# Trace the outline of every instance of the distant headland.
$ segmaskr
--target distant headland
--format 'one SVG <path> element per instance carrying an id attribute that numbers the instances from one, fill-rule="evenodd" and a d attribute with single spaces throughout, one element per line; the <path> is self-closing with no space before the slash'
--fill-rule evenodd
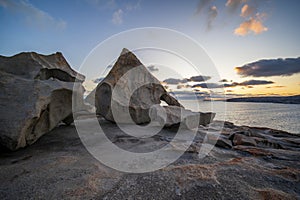
<path id="1" fill-rule="evenodd" d="M 246 97 L 236 98 L 232 98 L 225 100 L 228 102 L 251 102 L 268 103 L 274 103 L 291 104 L 300 104 L 300 95 L 297 95 L 293 96 L 277 96 L 271 97 L 273 96 L 263 97 Z"/>

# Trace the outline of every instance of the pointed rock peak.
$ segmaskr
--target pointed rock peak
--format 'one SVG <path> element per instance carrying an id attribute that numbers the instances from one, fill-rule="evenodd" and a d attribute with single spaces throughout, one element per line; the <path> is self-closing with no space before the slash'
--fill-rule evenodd
<path id="1" fill-rule="evenodd" d="M 110 72 L 111 73 L 124 74 L 129 70 L 135 67 L 139 66 L 146 69 L 141 62 L 135 55 L 135 54 L 128 50 L 129 49 L 124 48 L 121 53 L 116 62 L 112 68 Z"/>
<path id="2" fill-rule="evenodd" d="M 132 53 L 126 48 L 123 48 L 121 53 L 120 56 L 128 53 Z"/>

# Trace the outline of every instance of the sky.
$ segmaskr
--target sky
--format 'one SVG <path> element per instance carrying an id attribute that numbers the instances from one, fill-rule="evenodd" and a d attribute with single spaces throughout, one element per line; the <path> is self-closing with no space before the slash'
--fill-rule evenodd
<path id="1" fill-rule="evenodd" d="M 0 0 L 0 55 L 9 56 L 26 51 L 32 51 L 44 54 L 51 54 L 60 51 L 74 69 L 79 69 L 84 60 L 97 45 L 113 35 L 132 29 L 147 27 L 158 27 L 175 30 L 193 39 L 203 48 L 214 64 L 219 74 L 219 80 L 214 79 L 211 74 L 201 74 L 211 78 L 199 81 L 193 81 L 191 74 L 186 77 L 165 77 L 165 84 L 174 89 L 179 88 L 187 90 L 211 91 L 223 85 L 227 95 L 293 95 L 300 94 L 300 27 L 299 21 L 300 17 L 300 0 L 294 0 L 191 0 L 187 1 L 171 0 L 160 1 L 156 0 L 130 0 L 126 1 L 110 0 L 78 0 L 70 1 L 64 0 L 58 1 L 36 0 Z M 152 70 L 154 75 L 163 74 L 163 66 L 159 70 Z M 168 83 L 168 78 L 178 78 L 177 82 L 172 84 Z M 88 77 L 89 80 L 97 77 Z"/>

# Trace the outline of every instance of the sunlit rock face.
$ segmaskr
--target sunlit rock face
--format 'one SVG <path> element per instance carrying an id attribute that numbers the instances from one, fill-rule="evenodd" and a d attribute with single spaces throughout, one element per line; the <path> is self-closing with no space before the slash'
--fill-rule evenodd
<path id="1" fill-rule="evenodd" d="M 11 150 L 15 150 L 19 148 L 24 147 L 33 143 L 44 134 L 56 127 L 58 123 L 62 121 L 68 124 L 72 123 L 72 102 L 73 86 L 75 94 L 82 96 L 84 89 L 81 85 L 85 78 L 84 76 L 74 71 L 69 65 L 61 53 L 58 53 L 46 56 L 32 52 L 30 53 L 21 53 L 11 57 L 0 56 L 0 86 L 1 90 L 0 97 L 0 144 L 5 147 Z M 78 97 L 78 102 L 73 102 L 79 105 L 83 103 Z"/>
<path id="2" fill-rule="evenodd" d="M 206 125 L 211 122 L 214 117 L 214 113 L 210 113 L 203 115 L 185 110 L 181 104 L 176 99 L 170 95 L 160 83 L 147 69 L 132 52 L 124 48 L 121 54 L 108 74 L 97 86 L 96 91 L 91 93 L 95 98 L 96 113 L 104 117 L 106 120 L 119 123 L 130 123 L 143 124 L 155 120 L 163 123 L 168 126 L 176 125 L 193 115 L 197 118 L 201 118 L 197 124 Z M 173 107 L 164 107 L 160 106 L 161 100 Z M 164 109 L 164 112 L 156 112 L 162 109 Z M 194 124 L 192 128 L 196 128 Z"/>

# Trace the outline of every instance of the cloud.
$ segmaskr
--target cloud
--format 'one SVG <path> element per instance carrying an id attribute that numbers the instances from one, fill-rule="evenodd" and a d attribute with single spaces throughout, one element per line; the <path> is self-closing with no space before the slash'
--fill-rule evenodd
<path id="1" fill-rule="evenodd" d="M 247 86 L 252 85 L 250 86 L 257 85 L 262 85 L 271 84 L 275 83 L 273 81 L 261 80 L 247 80 L 249 81 L 245 81 L 237 84 L 240 86 Z"/>
<path id="2" fill-rule="evenodd" d="M 207 30 L 211 30 L 213 26 L 212 26 L 214 21 L 216 18 L 218 14 L 218 11 L 216 6 L 210 5 L 214 0 L 200 0 L 198 5 L 197 7 L 196 14 L 201 14 L 203 12 L 203 8 L 206 16 L 207 14 L 207 18 L 206 22 L 207 26 Z"/>
<path id="3" fill-rule="evenodd" d="M 150 72 L 152 72 L 159 71 L 159 70 L 156 66 L 152 65 L 151 65 L 147 67 Z"/>
<path id="4" fill-rule="evenodd" d="M 225 5 L 230 14 L 233 14 L 229 17 L 234 17 L 237 10 L 241 10 L 240 16 L 243 20 L 237 28 L 233 31 L 235 35 L 244 36 L 250 33 L 261 34 L 269 29 L 262 23 L 267 15 L 265 13 L 261 14 L 257 11 L 259 7 L 257 6 L 265 1 L 249 0 L 227 0 Z M 207 30 L 211 30 L 213 28 L 213 24 L 219 14 L 217 7 L 213 5 L 214 0 L 200 0 L 196 10 L 196 14 L 200 14 L 205 13 L 206 17 Z"/>
<path id="5" fill-rule="evenodd" d="M 212 89 L 217 88 L 223 88 L 223 85 L 222 84 L 212 83 L 200 83 L 202 84 L 197 84 L 192 86 L 192 88 L 208 88 Z"/>
<path id="6" fill-rule="evenodd" d="M 222 79 L 218 82 L 231 82 L 226 79 Z"/>
<path id="7" fill-rule="evenodd" d="M 208 14 L 207 29 L 207 30 L 211 30 L 212 29 L 212 25 L 218 14 L 218 11 L 216 6 L 211 6 L 209 9 Z"/>
<path id="8" fill-rule="evenodd" d="M 92 6 L 97 8 L 100 9 L 111 9 L 116 8 L 117 4 L 115 0 L 86 0 L 86 2 L 87 2 L 92 5 Z"/>
<path id="9" fill-rule="evenodd" d="M 200 0 L 197 7 L 196 14 L 200 14 L 204 8 L 208 7 L 208 5 L 214 0 Z"/>
<path id="10" fill-rule="evenodd" d="M 182 79 L 168 78 L 170 79 L 166 79 L 162 82 L 164 82 L 168 84 L 174 85 L 183 83 L 187 83 L 189 81 L 186 79 Z"/>
<path id="11" fill-rule="evenodd" d="M 188 79 L 187 80 L 191 82 L 203 82 L 208 80 L 212 78 L 209 76 L 200 75 L 198 76 L 193 76 Z"/>
<path id="12" fill-rule="evenodd" d="M 191 87 L 194 88 L 212 88 L 210 89 L 219 88 L 226 88 L 230 87 L 245 86 L 248 88 L 253 88 L 253 86 L 258 85 L 264 85 L 271 84 L 275 83 L 273 81 L 261 80 L 248 80 L 238 83 L 239 82 L 234 82 L 230 84 L 226 84 L 210 83 L 206 83 L 196 84 Z"/>
<path id="13" fill-rule="evenodd" d="M 172 78 L 166 79 L 162 82 L 164 82 L 168 84 L 177 84 L 191 82 L 203 82 L 208 80 L 212 78 L 209 76 L 200 75 L 198 76 L 193 76 L 189 78 L 179 79 Z"/>
<path id="14" fill-rule="evenodd" d="M 140 6 L 141 0 L 139 0 L 134 4 L 128 3 L 125 7 L 125 8 L 127 11 L 131 11 L 140 9 Z"/>
<path id="15" fill-rule="evenodd" d="M 250 6 L 247 4 L 246 4 L 242 7 L 240 16 L 245 18 L 251 16 L 253 16 L 255 14 L 256 10 L 256 8 L 252 6 Z"/>
<path id="16" fill-rule="evenodd" d="M 292 58 L 280 59 L 282 58 L 277 59 L 261 60 L 254 62 L 246 64 L 240 67 L 236 67 L 235 69 L 237 73 L 238 74 L 244 77 L 250 76 L 255 77 L 259 77 L 280 76 L 290 76 L 297 73 L 300 73 L 300 57 L 296 58 Z"/>
<path id="17" fill-rule="evenodd" d="M 122 9 L 119 9 L 113 13 L 112 21 L 114 23 L 112 24 L 119 25 L 123 23 L 123 13 L 124 13 Z"/>
<path id="18" fill-rule="evenodd" d="M 138 0 L 134 3 L 129 3 L 121 5 L 117 5 L 115 1 L 113 0 L 110 1 L 114 3 L 110 3 L 115 6 L 113 7 L 118 7 L 118 9 L 113 12 L 112 19 L 112 23 L 116 25 L 120 25 L 123 24 L 124 20 L 124 15 L 126 15 L 130 12 L 137 10 L 141 8 L 141 0 Z"/>
<path id="19" fill-rule="evenodd" d="M 234 33 L 235 35 L 244 36 L 250 33 L 259 34 L 268 30 L 268 28 L 263 25 L 263 17 L 266 15 L 264 14 L 258 14 L 253 17 L 252 17 L 248 20 L 245 21 L 241 23 L 239 27 L 234 30 Z"/>
<path id="20" fill-rule="evenodd" d="M 212 95 L 217 95 L 217 93 L 209 92 L 190 91 L 174 91 L 169 93 L 171 93 L 171 95 L 172 95 L 179 99 L 180 100 L 194 100 L 196 98 L 202 99 L 212 97 Z M 196 90 L 195 88 L 194 90 Z"/>
<path id="21" fill-rule="evenodd" d="M 219 86 L 228 87 L 235 87 L 239 85 L 239 83 L 235 82 L 229 84 L 227 83 L 223 84 L 225 85 L 221 85 Z"/>
<path id="22" fill-rule="evenodd" d="M 253 88 L 248 86 L 260 85 L 264 85 L 271 84 L 275 83 L 273 81 L 261 80 L 246 80 L 248 81 L 239 82 L 241 83 L 235 82 L 234 82 L 230 84 L 224 84 L 224 87 L 230 87 L 243 86 L 247 86 L 249 88 Z"/>
<path id="23" fill-rule="evenodd" d="M 278 86 L 271 86 L 265 87 L 269 89 L 270 88 L 283 88 L 287 86 L 276 85 Z"/>
<path id="24" fill-rule="evenodd" d="M 0 0 L 0 6 L 13 12 L 16 13 L 24 15 L 25 17 L 26 22 L 30 25 L 36 26 L 43 29 L 48 27 L 60 29 L 64 29 L 65 28 L 67 23 L 66 22 L 62 20 L 56 19 L 50 15 L 46 12 L 35 7 L 27 1 L 21 1 L 23 0 L 16 1 L 4 0 Z"/>
<path id="25" fill-rule="evenodd" d="M 263 22 L 267 15 L 266 16 L 266 13 L 259 14 L 261 13 L 257 12 L 258 6 L 258 2 L 261 2 L 256 0 L 254 4 L 253 1 L 241 0 L 228 0 L 226 4 L 226 6 L 228 6 L 232 9 L 236 10 L 240 5 L 243 5 L 241 9 L 240 17 L 241 16 L 245 20 L 234 30 L 234 34 L 240 36 L 244 36 L 251 33 L 254 33 L 255 35 L 260 34 L 268 30 L 268 28 L 264 26 Z M 253 4 L 251 6 L 249 3 Z M 248 2 L 247 4 L 244 3 Z"/>
<path id="26" fill-rule="evenodd" d="M 191 88 L 191 85 L 183 84 L 178 84 L 177 87 L 177 89 L 190 88 Z"/>
<path id="27" fill-rule="evenodd" d="M 247 1 L 248 0 L 227 0 L 226 5 L 226 6 L 229 10 L 231 12 L 235 12 L 239 7 L 241 5 Z"/>

